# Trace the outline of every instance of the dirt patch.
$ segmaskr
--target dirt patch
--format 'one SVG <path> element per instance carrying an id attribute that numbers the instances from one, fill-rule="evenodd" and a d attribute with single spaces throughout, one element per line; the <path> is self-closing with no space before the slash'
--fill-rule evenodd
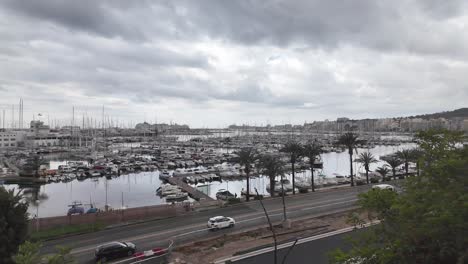
<path id="1" fill-rule="evenodd" d="M 239 253 L 252 251 L 256 249 L 273 243 L 272 233 L 269 227 L 265 226 L 257 229 L 235 233 L 225 234 L 218 237 L 194 242 L 177 247 L 173 252 L 171 258 L 173 263 L 202 264 L 213 263 L 213 261 Z M 358 213 L 354 211 L 347 211 L 314 218 L 302 219 L 293 221 L 289 229 L 284 228 L 280 225 L 275 225 L 274 228 L 277 235 L 277 239 L 279 243 L 289 241 L 293 241 L 298 238 L 302 238 L 324 233 L 348 227 L 353 225 L 349 220 L 351 212 L 359 215 L 362 220 L 368 215 L 362 213 Z"/>

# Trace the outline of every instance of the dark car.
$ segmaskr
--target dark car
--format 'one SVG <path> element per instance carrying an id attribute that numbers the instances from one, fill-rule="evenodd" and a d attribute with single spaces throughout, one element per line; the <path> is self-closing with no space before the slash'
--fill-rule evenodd
<path id="1" fill-rule="evenodd" d="M 133 243 L 127 242 L 110 242 L 112 243 L 105 244 L 97 247 L 95 253 L 95 257 L 96 261 L 100 261 L 102 263 L 106 262 L 107 260 L 124 257 L 129 257 L 133 255 L 136 251 L 136 247 Z"/>
<path id="2" fill-rule="evenodd" d="M 81 214 L 80 215 L 84 214 L 84 208 L 80 206 L 75 205 L 71 206 L 71 209 L 70 207 L 67 213 L 68 216 L 77 214 Z"/>

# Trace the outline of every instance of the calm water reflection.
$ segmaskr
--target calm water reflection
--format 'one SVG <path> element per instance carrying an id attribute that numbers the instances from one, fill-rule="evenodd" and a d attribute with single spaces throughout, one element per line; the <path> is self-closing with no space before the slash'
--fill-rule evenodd
<path id="1" fill-rule="evenodd" d="M 129 207 L 134 207 L 159 204 L 165 203 L 165 199 L 156 195 L 155 192 L 161 183 L 158 172 L 140 172 L 142 173 L 124 175 L 109 180 L 104 177 L 87 179 L 82 181 L 74 180 L 67 183 L 53 183 L 42 185 L 39 189 L 31 188 L 26 189 L 26 196 L 31 198 L 29 212 L 34 216 L 37 212 L 37 206 L 34 201 L 39 193 L 39 217 L 66 215 L 68 209 L 68 205 L 75 201 L 79 201 L 85 204 L 93 203 L 96 207 L 101 208 L 105 207 L 106 195 L 106 185 L 107 187 L 107 203 L 114 208 L 119 208 L 123 205 Z M 18 188 L 18 185 L 8 185 L 7 188 Z"/>
<path id="2" fill-rule="evenodd" d="M 122 194 L 123 196 L 123 206 L 132 207 L 160 204 L 165 203 L 165 200 L 155 195 L 155 191 L 161 184 L 158 171 L 124 175 L 108 180 L 104 177 L 89 179 L 82 181 L 75 180 L 67 183 L 52 183 L 41 186 L 37 188 L 28 188 L 26 194 L 31 200 L 29 211 L 32 215 L 37 214 L 37 205 L 34 200 L 39 200 L 39 217 L 65 215 L 68 209 L 68 205 L 75 201 L 80 201 L 86 204 L 91 202 L 100 208 L 104 207 L 106 199 L 106 184 L 107 186 L 107 203 L 116 208 L 122 207 Z M 315 173 L 330 176 L 334 173 L 345 175 L 349 175 L 349 157 L 346 151 L 341 153 L 327 153 L 322 155 L 322 159 L 324 163 L 324 169 Z M 240 192 L 247 185 L 245 180 L 215 182 L 204 184 L 199 184 L 198 187 L 207 192 L 209 196 L 215 198 L 216 192 L 220 189 L 226 189 L 240 196 Z M 402 149 L 414 147 L 414 143 L 398 146 L 378 146 L 369 150 L 377 157 L 395 152 Z M 269 179 L 265 177 L 257 177 L 251 179 L 252 193 L 255 187 L 262 194 L 267 194 L 265 189 Z M 65 165 L 67 161 L 54 161 L 49 164 L 53 170 L 60 165 Z M 298 178 L 303 177 L 307 178 L 310 177 L 310 171 L 296 174 Z M 384 164 L 382 161 L 371 165 L 371 171 Z M 363 171 L 363 168 L 358 164 L 354 164 L 355 171 Z M 20 187 L 17 185 L 6 185 L 8 189 Z M 358 149 L 358 152 L 368 151 L 366 149 Z M 286 177 L 290 178 L 290 174 Z"/>
<path id="3" fill-rule="evenodd" d="M 327 177 L 333 177 L 332 173 L 337 173 L 343 175 L 349 175 L 349 156 L 346 150 L 345 152 L 338 153 L 334 152 L 322 154 L 322 159 L 325 167 L 321 170 L 316 170 L 314 173 L 316 176 L 320 174 L 324 175 Z M 229 190 L 232 193 L 240 196 L 242 189 L 247 187 L 245 178 L 240 180 L 232 181 L 214 182 L 194 185 L 202 191 L 206 193 L 212 198 L 216 198 L 216 192 L 221 189 Z M 393 153 L 399 150 L 411 148 L 415 147 L 415 144 L 406 144 L 398 146 L 377 146 L 371 149 L 364 149 L 358 148 L 357 153 L 369 151 L 378 159 L 382 156 Z M 269 182 L 268 177 L 256 177 L 251 179 L 251 192 L 254 192 L 254 188 L 257 188 L 260 194 L 269 194 L 266 190 L 266 186 Z M 307 171 L 296 173 L 296 178 L 302 178 L 306 179 L 310 178 L 310 172 L 308 169 Z M 354 163 L 353 168 L 355 172 L 364 172 L 364 168 L 358 163 Z M 377 163 L 371 164 L 370 169 L 375 170 L 376 168 L 385 164 L 383 161 L 378 161 Z M 286 176 L 290 181 L 292 177 L 290 174 Z M 353 158 L 354 159 L 358 156 L 354 153 Z"/>

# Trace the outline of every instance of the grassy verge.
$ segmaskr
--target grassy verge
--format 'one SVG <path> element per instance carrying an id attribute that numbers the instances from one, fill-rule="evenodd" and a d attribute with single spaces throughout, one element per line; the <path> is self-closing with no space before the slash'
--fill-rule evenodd
<path id="1" fill-rule="evenodd" d="M 39 241 L 48 240 L 61 237 L 67 235 L 85 233 L 94 232 L 102 229 L 106 226 L 100 222 L 95 224 L 90 224 L 72 225 L 60 227 L 53 228 L 45 230 L 37 231 L 33 231 L 30 235 L 30 241 Z"/>

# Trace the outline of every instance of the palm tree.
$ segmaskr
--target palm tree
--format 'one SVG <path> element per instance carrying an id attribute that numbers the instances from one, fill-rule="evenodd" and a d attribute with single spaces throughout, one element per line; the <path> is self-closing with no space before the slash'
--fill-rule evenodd
<path id="1" fill-rule="evenodd" d="M 262 174 L 268 176 L 270 181 L 270 190 L 271 196 L 274 196 L 275 182 L 276 177 L 279 175 L 283 175 L 284 173 L 284 164 L 278 156 L 271 154 L 263 154 L 259 159 L 259 165 L 258 163 L 259 170 Z"/>
<path id="2" fill-rule="evenodd" d="M 383 159 L 391 168 L 392 170 L 392 175 L 395 181 L 396 179 L 396 168 L 402 164 L 402 162 L 396 155 L 392 155 L 392 156 L 387 157 Z"/>
<path id="3" fill-rule="evenodd" d="M 284 221 L 286 221 L 286 211 L 285 200 L 284 196 L 285 196 L 283 184 L 284 168 L 284 164 L 282 160 L 278 156 L 271 154 L 265 154 L 260 157 L 258 165 L 261 173 L 268 176 L 270 181 L 270 193 L 272 197 L 274 197 L 275 189 L 275 182 L 276 176 L 281 175 L 282 198 L 283 208 L 283 213 Z"/>
<path id="4" fill-rule="evenodd" d="M 404 163 L 406 177 L 410 176 L 409 175 L 409 171 L 408 173 L 409 167 L 409 162 L 411 162 L 413 157 L 412 156 L 412 151 L 408 149 L 404 149 L 406 150 L 397 151 L 396 154 L 396 156 L 400 159 L 402 163 Z"/>
<path id="5" fill-rule="evenodd" d="M 287 153 L 289 155 L 289 159 L 292 166 L 292 182 L 293 194 L 295 194 L 295 164 L 302 154 L 303 147 L 299 142 L 293 141 L 288 141 L 280 151 L 281 152 Z"/>
<path id="6" fill-rule="evenodd" d="M 419 176 L 420 172 L 420 160 L 423 154 L 422 150 L 419 148 L 415 148 L 411 149 L 411 161 L 415 162 L 416 164 L 417 176 Z"/>
<path id="7" fill-rule="evenodd" d="M 312 192 L 316 191 L 315 190 L 314 177 L 314 166 L 315 162 L 320 156 L 320 154 L 324 152 L 321 145 L 317 142 L 319 141 L 313 140 L 315 141 L 309 141 L 303 148 L 303 156 L 308 158 L 311 172 L 311 184 Z"/>
<path id="8" fill-rule="evenodd" d="M 347 132 L 339 137 L 337 142 L 336 143 L 337 145 L 342 146 L 348 149 L 348 151 L 350 159 L 350 168 L 351 186 L 354 186 L 353 165 L 353 157 L 352 159 L 353 154 L 353 150 L 355 150 L 358 144 L 362 144 L 364 141 L 358 139 L 358 135 L 354 133 L 350 132 Z"/>
<path id="9" fill-rule="evenodd" d="M 369 173 L 370 167 L 369 169 L 370 164 L 378 162 L 378 160 L 369 152 L 361 152 L 358 157 L 355 161 L 360 163 L 364 166 L 366 173 L 366 179 L 368 185 L 369 183 Z"/>
<path id="10" fill-rule="evenodd" d="M 382 166 L 377 168 L 376 171 L 377 172 L 382 176 L 382 181 L 385 181 L 386 177 L 386 175 L 390 172 L 387 165 L 386 164 Z"/>
<path id="11" fill-rule="evenodd" d="M 239 157 L 239 162 L 241 166 L 244 166 L 244 171 L 246 175 L 247 184 L 246 186 L 247 190 L 246 197 L 246 201 L 250 201 L 250 173 L 253 165 L 257 159 L 257 150 L 251 147 L 247 147 L 249 148 L 244 148 L 240 150 L 237 154 Z"/>

